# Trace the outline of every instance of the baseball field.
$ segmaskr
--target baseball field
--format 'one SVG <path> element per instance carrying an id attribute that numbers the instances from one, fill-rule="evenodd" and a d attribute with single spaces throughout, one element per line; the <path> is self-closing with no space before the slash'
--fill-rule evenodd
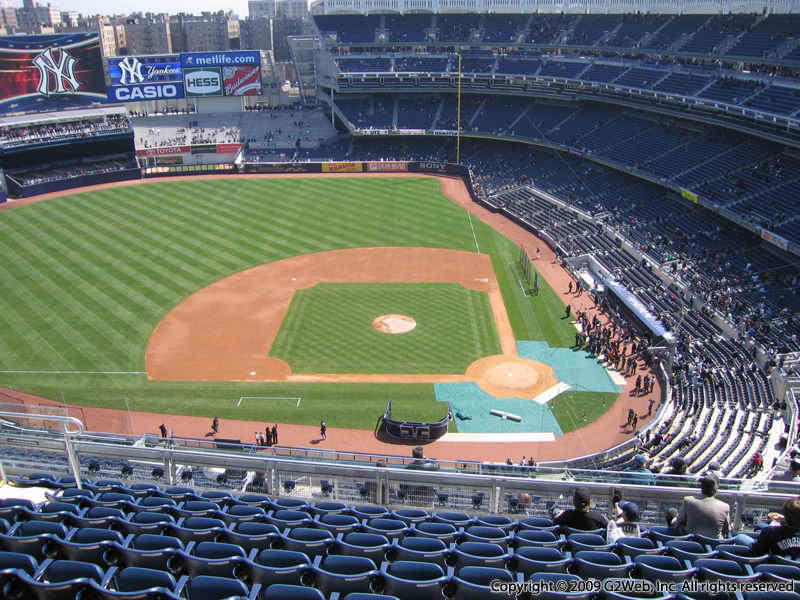
<path id="1" fill-rule="evenodd" d="M 323 415 L 329 426 L 371 430 L 391 397 L 394 418 L 425 421 L 442 419 L 447 405 L 435 401 L 433 379 L 402 378 L 417 374 L 459 376 L 475 360 L 502 352 L 505 327 L 516 340 L 542 340 L 553 348 L 567 348 L 574 342 L 575 328 L 564 316 L 564 304 L 541 276 L 539 296 L 527 295 L 519 283 L 518 246 L 444 196 L 438 178 L 248 178 L 171 180 L 90 191 L 0 211 L 0 385 L 65 403 L 153 412 L 301 424 L 317 424 Z M 611 405 L 616 395 L 574 391 L 552 403 L 553 414 L 565 433 L 594 420 Z M 494 278 L 447 275 L 451 260 L 436 252 L 406 261 L 402 250 L 447 249 L 467 270 L 480 253 L 493 273 L 499 293 L 493 300 Z M 391 336 L 373 321 L 381 315 L 411 315 L 414 328 Z M 314 279 L 302 280 L 316 258 L 336 256 L 336 268 L 320 268 Z M 373 251 L 365 278 L 357 250 L 382 249 L 396 260 Z M 276 363 L 292 373 L 280 379 L 266 375 Z M 221 282 L 235 282 L 237 292 L 228 298 L 220 288 Z M 354 378 L 352 374 L 386 374 L 387 379 Z M 499 297 L 508 323 L 497 323 Z M 259 329 L 260 323 L 271 323 L 268 335 Z M 195 313 L 200 320 L 180 321 Z"/>

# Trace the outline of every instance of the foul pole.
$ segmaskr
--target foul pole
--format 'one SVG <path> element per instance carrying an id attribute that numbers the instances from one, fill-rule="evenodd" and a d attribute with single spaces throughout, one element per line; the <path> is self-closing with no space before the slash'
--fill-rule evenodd
<path id="1" fill-rule="evenodd" d="M 460 142 L 461 120 L 461 101 L 462 79 L 462 57 L 460 53 L 458 55 L 458 81 L 457 104 L 457 134 L 456 157 L 456 163 L 460 165 Z"/>

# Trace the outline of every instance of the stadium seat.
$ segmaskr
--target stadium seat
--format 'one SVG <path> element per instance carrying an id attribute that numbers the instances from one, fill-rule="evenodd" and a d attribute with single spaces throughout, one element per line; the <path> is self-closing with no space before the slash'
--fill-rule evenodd
<path id="1" fill-rule="evenodd" d="M 270 505 L 273 510 L 288 510 L 308 512 L 310 509 L 309 503 L 305 500 L 300 498 L 284 497 L 277 498 L 270 499 Z"/>
<path id="2" fill-rule="evenodd" d="M 196 493 L 194 489 L 186 487 L 168 487 L 163 490 L 163 495 L 168 498 L 172 499 L 176 504 L 190 500 L 199 500 L 200 498 Z"/>
<path id="3" fill-rule="evenodd" d="M 465 513 L 457 512 L 436 512 L 431 515 L 431 521 L 449 524 L 455 527 L 460 527 L 465 528 L 475 523 L 475 519 Z"/>
<path id="4" fill-rule="evenodd" d="M 251 521 L 237 522 L 232 528 L 221 533 L 218 537 L 219 541 L 241 546 L 248 554 L 255 548 L 261 549 L 271 547 L 274 541 L 278 538 L 280 533 L 277 527 L 273 524 Z"/>
<path id="5" fill-rule="evenodd" d="M 414 536 L 433 537 L 441 540 L 446 544 L 452 543 L 457 539 L 460 534 L 458 529 L 452 524 L 433 522 L 422 522 L 412 526 L 411 532 Z"/>
<path id="6" fill-rule="evenodd" d="M 772 591 L 768 592 L 745 592 L 741 595 L 743 600 L 800 600 L 800 593 L 792 592 L 777 592 Z"/>
<path id="7" fill-rule="evenodd" d="M 374 533 L 385 536 L 391 540 L 395 538 L 402 537 L 409 531 L 409 527 L 402 521 L 394 519 L 384 518 L 374 518 L 362 521 L 362 527 L 366 533 Z"/>
<path id="8" fill-rule="evenodd" d="M 317 502 L 309 506 L 311 513 L 315 515 L 334 514 L 344 513 L 348 510 L 346 505 L 340 502 L 328 501 L 320 501 L 322 502 Z"/>
<path id="9" fill-rule="evenodd" d="M 663 546 L 657 544 L 648 538 L 634 537 L 624 537 L 617 540 L 614 545 L 614 551 L 622 555 L 628 556 L 632 558 L 644 554 L 648 554 L 655 555 L 664 553 L 665 549 Z"/>
<path id="10" fill-rule="evenodd" d="M 430 519 L 430 514 L 423 510 L 419 509 L 412 509 L 402 509 L 394 510 L 390 513 L 392 518 L 400 520 L 409 525 L 426 521 Z"/>
<path id="11" fill-rule="evenodd" d="M 559 531 L 568 537 L 571 535 L 594 535 L 604 537 L 606 533 L 606 529 L 582 530 L 573 528 L 568 526 L 563 525 L 559 527 Z"/>
<path id="12" fill-rule="evenodd" d="M 358 505 L 351 508 L 349 512 L 361 520 L 377 518 L 388 517 L 390 513 L 385 507 L 372 505 Z"/>
<path id="13" fill-rule="evenodd" d="M 59 542 L 67 537 L 68 531 L 64 525 L 58 522 L 38 521 L 25 521 L 12 527 L 8 534 L 0 536 L 0 550 L 27 554 L 39 561 L 43 559 L 57 556 L 59 549 Z"/>
<path id="14" fill-rule="evenodd" d="M 519 521 L 518 530 L 544 530 L 556 532 L 560 527 L 553 523 L 551 519 L 536 517 L 529 517 Z"/>
<path id="15" fill-rule="evenodd" d="M 785 565 L 767 563 L 763 563 L 754 567 L 754 572 L 762 575 L 761 579 L 773 581 L 800 581 L 800 567 Z"/>
<path id="16" fill-rule="evenodd" d="M 238 504 L 243 504 L 260 507 L 266 510 L 270 509 L 270 503 L 271 499 L 269 496 L 260 494 L 244 494 L 235 498 L 234 502 Z"/>
<path id="17" fill-rule="evenodd" d="M 179 517 L 200 517 L 221 518 L 221 511 L 219 505 L 213 502 L 204 500 L 189 500 L 179 504 L 177 508 L 177 513 Z"/>
<path id="18" fill-rule="evenodd" d="M 508 552 L 500 545 L 480 542 L 464 542 L 456 545 L 452 554 L 451 561 L 457 570 L 467 566 L 477 566 L 504 569 L 508 560 L 512 557 L 512 553 Z"/>
<path id="19" fill-rule="evenodd" d="M 179 571 L 181 564 L 175 560 L 182 556 L 184 548 L 182 541 L 174 537 L 148 534 L 138 534 L 130 541 L 127 547 L 121 548 L 115 545 L 104 558 L 107 563 L 115 565 L 120 568 L 136 567 L 169 571 L 172 566 Z"/>
<path id="20" fill-rule="evenodd" d="M 203 492 L 199 495 L 201 499 L 210 501 L 216 503 L 219 507 L 224 507 L 233 502 L 233 498 L 230 493 L 217 490 L 208 490 Z"/>
<path id="21" fill-rule="evenodd" d="M 272 584 L 264 590 L 261 596 L 261 600 L 325 600 L 325 596 L 318 590 L 314 588 L 303 586 L 280 584 Z"/>
<path id="22" fill-rule="evenodd" d="M 633 565 L 629 557 L 625 556 L 621 557 L 613 552 L 595 551 L 579 551 L 575 553 L 572 568 L 575 573 L 585 579 L 592 579 L 626 578 L 633 567 Z"/>
<path id="23" fill-rule="evenodd" d="M 88 509 L 80 516 L 70 516 L 63 522 L 70 527 L 91 528 L 107 528 L 118 527 L 119 522 L 126 520 L 126 514 L 117 508 L 103 507 L 93 507 Z"/>
<path id="24" fill-rule="evenodd" d="M 401 540 L 396 538 L 392 541 L 392 546 L 386 553 L 387 560 L 393 561 L 429 562 L 439 565 L 442 569 L 446 569 L 447 565 L 447 560 L 450 554 L 448 547 L 440 540 L 435 538 L 417 537 L 406 537 Z"/>
<path id="25" fill-rule="evenodd" d="M 162 494 L 161 489 L 156 484 L 150 483 L 133 483 L 125 487 L 124 493 L 128 493 L 139 499 L 150 496 L 157 496 Z"/>
<path id="26" fill-rule="evenodd" d="M 740 564 L 734 561 L 714 558 L 702 558 L 694 561 L 694 566 L 698 569 L 700 579 L 713 580 L 718 579 L 732 581 L 750 581 L 758 578 L 760 574 L 754 573 L 751 566 L 747 564 Z"/>
<path id="27" fill-rule="evenodd" d="M 36 575 L 36 579 L 45 583 L 55 583 L 82 578 L 90 579 L 99 584 L 103 581 L 105 574 L 102 568 L 95 564 L 80 561 L 62 560 L 56 560 L 44 565 Z"/>
<path id="28" fill-rule="evenodd" d="M 73 561 L 82 561 L 103 564 L 105 559 L 104 557 L 114 542 L 122 546 L 124 542 L 122 535 L 117 531 L 108 529 L 86 528 L 80 528 L 72 531 L 66 540 L 59 544 L 59 555 Z"/>
<path id="29" fill-rule="evenodd" d="M 238 504 L 234 504 L 226 507 L 225 511 L 221 513 L 218 512 L 216 518 L 220 518 L 228 525 L 244 522 L 257 521 L 266 521 L 266 513 L 261 507 Z"/>
<path id="30" fill-rule="evenodd" d="M 548 572 L 555 573 L 565 573 L 572 561 L 570 556 L 561 553 L 558 549 L 549 547 L 525 546 L 521 546 L 515 550 L 510 562 L 510 564 L 515 571 L 523 573 L 526 577 L 530 577 L 534 573 Z"/>
<path id="31" fill-rule="evenodd" d="M 466 528 L 462 533 L 461 538 L 462 541 L 471 541 L 487 543 L 492 543 L 500 545 L 504 548 L 507 548 L 509 544 L 514 538 L 514 533 L 510 531 L 506 531 L 500 528 L 483 526 L 478 525 L 474 525 Z"/>
<path id="32" fill-rule="evenodd" d="M 297 527 L 291 529 L 286 533 L 280 535 L 278 539 L 284 549 L 291 551 L 302 552 L 311 558 L 315 556 L 326 554 L 330 546 L 334 544 L 335 538 L 331 532 L 325 529 L 315 529 L 308 527 Z"/>
<path id="33" fill-rule="evenodd" d="M 21 571 L 8 570 L 0 572 L 0 587 L 3 591 L 4 598 L 12 598 L 46 600 L 75 600 L 75 598 L 94 596 L 101 597 L 101 589 L 94 579 L 82 578 L 50 583 L 41 581 L 31 578 Z"/>
<path id="34" fill-rule="evenodd" d="M 0 534 L 7 534 L 10 530 L 12 526 L 10 522 L 6 519 L 0 518 Z"/>
<path id="35" fill-rule="evenodd" d="M 41 505 L 37 511 L 29 511 L 24 508 L 20 508 L 17 512 L 16 520 L 34 520 L 56 522 L 61 522 L 65 521 L 72 516 L 81 516 L 84 511 L 75 504 L 60 502 L 48 502 Z"/>
<path id="36" fill-rule="evenodd" d="M 45 496 L 49 502 L 58 501 L 70 503 L 80 506 L 88 499 L 92 499 L 96 496 L 93 491 L 87 489 L 75 488 L 66 488 L 62 489 L 59 489 L 54 492 L 48 491 L 45 492 Z"/>
<path id="37" fill-rule="evenodd" d="M 120 592 L 138 592 L 155 587 L 160 587 L 172 592 L 176 587 L 176 579 L 169 573 L 161 570 L 140 568 L 136 567 L 130 567 L 115 571 L 108 586 Z"/>
<path id="38" fill-rule="evenodd" d="M 187 600 L 221 600 L 233 598 L 248 597 L 249 591 L 246 585 L 242 582 L 236 579 L 210 576 L 199 576 L 195 578 L 186 580 L 184 588 L 179 587 L 177 591 L 185 596 Z"/>
<path id="39" fill-rule="evenodd" d="M 658 595 L 653 588 L 653 590 L 639 593 L 624 593 L 602 590 L 600 592 L 599 598 L 606 600 L 674 600 L 676 596 L 669 594 Z"/>
<path id="40" fill-rule="evenodd" d="M 176 554 L 168 564 L 168 568 L 171 572 L 193 578 L 201 575 L 240 578 L 249 573 L 249 566 L 242 548 L 231 544 L 204 541 L 196 545 L 192 543 L 186 548 L 192 552 Z"/>
<path id="41" fill-rule="evenodd" d="M 336 553 L 349 556 L 361 556 L 369 558 L 377 564 L 383 561 L 391 543 L 387 537 L 380 534 L 357 532 L 352 532 L 343 535 L 339 533 L 334 547 Z"/>
<path id="42" fill-rule="evenodd" d="M 133 515 L 127 520 L 120 520 L 117 524 L 118 529 L 126 535 L 131 534 L 135 535 L 144 534 L 151 534 L 158 535 L 162 534 L 167 527 L 175 524 L 175 520 L 170 514 L 157 512 L 141 512 Z"/>
<path id="43" fill-rule="evenodd" d="M 499 528 L 509 532 L 517 528 L 518 522 L 502 515 L 481 515 L 476 518 L 476 525 L 480 526 L 493 527 Z"/>
<path id="44" fill-rule="evenodd" d="M 366 593 L 354 592 L 346 595 L 342 600 L 402 600 L 395 596 L 373 593 Z"/>
<path id="45" fill-rule="evenodd" d="M 91 498 L 84 499 L 84 503 L 90 506 L 117 508 L 126 512 L 132 510 L 132 506 L 136 504 L 136 500 L 133 495 L 112 491 L 105 491 Z"/>
<path id="46" fill-rule="evenodd" d="M 504 569 L 478 566 L 466 566 L 458 570 L 456 574 L 446 586 L 453 589 L 447 591 L 456 600 L 479 600 L 508 598 L 508 594 L 504 592 L 493 592 L 490 586 L 491 581 L 514 582 L 515 578 L 512 574 Z"/>
<path id="47" fill-rule="evenodd" d="M 716 551 L 711 550 L 698 542 L 687 540 L 675 540 L 666 542 L 665 547 L 665 553 L 681 560 L 688 560 L 693 563 L 695 560 L 703 558 L 712 558 L 716 557 Z"/>
<path id="48" fill-rule="evenodd" d="M 331 532 L 335 536 L 341 533 L 348 533 L 356 530 L 361 527 L 361 523 L 358 518 L 352 515 L 348 515 L 337 513 L 327 513 L 325 514 L 316 514 L 314 517 L 314 526 Z"/>
<path id="49" fill-rule="evenodd" d="M 699 543 L 712 549 L 716 549 L 720 545 L 735 545 L 735 538 L 714 538 L 695 533 L 692 537 L 693 540 Z"/>
<path id="50" fill-rule="evenodd" d="M 259 551 L 255 550 L 251 551 L 252 566 L 249 579 L 263 587 L 278 583 L 294 585 L 300 585 L 303 577 L 312 567 L 308 557 L 304 553 L 275 549 L 266 549 Z"/>
<path id="51" fill-rule="evenodd" d="M 384 592 L 402 598 L 412 598 L 422 600 L 441 600 L 443 587 L 449 580 L 441 565 L 425 562 L 419 562 L 400 560 L 392 563 L 384 562 L 381 567 L 381 576 Z"/>
<path id="52" fill-rule="evenodd" d="M 0 570 L 9 569 L 19 569 L 27 573 L 28 575 L 33 576 L 38 568 L 38 561 L 33 557 L 23 553 L 15 552 L 0 551 Z"/>
<path id="53" fill-rule="evenodd" d="M 666 527 L 654 526 L 643 532 L 643 536 L 652 539 L 653 541 L 665 543 L 675 540 L 692 540 L 692 534 L 679 534 L 674 530 Z"/>
<path id="54" fill-rule="evenodd" d="M 132 508 L 137 512 L 143 511 L 154 512 L 159 512 L 169 514 L 174 517 L 177 515 L 178 503 L 173 499 L 168 497 L 156 496 L 147 496 L 140 499 L 138 503 Z"/>
<path id="55" fill-rule="evenodd" d="M 567 536 L 566 541 L 566 548 L 572 552 L 585 551 L 611 551 L 613 548 L 613 544 L 608 544 L 603 536 L 590 533 L 572 533 Z"/>
<path id="56" fill-rule="evenodd" d="M 327 556 L 316 556 L 311 570 L 314 580 L 314 584 L 327 598 L 333 591 L 343 595 L 352 592 L 371 592 L 373 584 L 379 572 L 374 562 L 364 557 L 333 555 Z"/>
<path id="57" fill-rule="evenodd" d="M 0 518 L 4 518 L 13 523 L 16 519 L 16 514 L 19 509 L 25 509 L 32 513 L 35 511 L 35 504 L 29 500 L 17 498 L 7 498 L 3 499 L 0 499 Z"/>
<path id="58" fill-rule="evenodd" d="M 741 564 L 748 564 L 754 567 L 759 564 L 769 561 L 771 555 L 751 556 L 749 547 L 733 544 L 735 545 L 720 545 L 716 547 L 717 555 L 719 559 L 732 560 Z"/>
<path id="59" fill-rule="evenodd" d="M 178 520 L 177 524 L 168 524 L 164 529 L 164 534 L 177 537 L 185 543 L 192 541 L 198 543 L 202 541 L 213 541 L 226 530 L 225 525 L 222 520 L 205 517 L 186 517 Z"/>
<path id="60" fill-rule="evenodd" d="M 306 527 L 311 527 L 313 522 L 311 516 L 307 513 L 303 511 L 284 509 L 270 511 L 266 519 L 281 530 L 289 528 Z"/>
<path id="61" fill-rule="evenodd" d="M 528 546 L 532 546 L 560 548 L 567 542 L 563 536 L 557 536 L 553 531 L 541 529 L 522 529 L 515 534 L 513 542 L 515 547 Z"/>

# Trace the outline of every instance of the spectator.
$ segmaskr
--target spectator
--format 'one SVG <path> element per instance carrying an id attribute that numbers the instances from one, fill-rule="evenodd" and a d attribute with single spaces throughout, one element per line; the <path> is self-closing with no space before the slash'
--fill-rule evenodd
<path id="1" fill-rule="evenodd" d="M 800 461 L 796 460 L 792 460 L 789 468 L 783 473 L 775 477 L 774 480 L 777 481 L 800 482 Z"/>
<path id="2" fill-rule="evenodd" d="M 554 517 L 555 524 L 581 530 L 589 531 L 599 529 L 605 529 L 608 523 L 608 519 L 600 513 L 590 509 L 591 499 L 589 489 L 581 487 L 576 489 L 573 496 L 573 504 L 574 508 L 565 510 Z"/>
<path id="3" fill-rule="evenodd" d="M 707 472 L 700 480 L 701 496 L 686 496 L 677 518 L 677 528 L 686 533 L 699 534 L 707 537 L 719 539 L 730 534 L 730 505 L 716 498 L 719 485 L 719 478 L 714 472 Z"/>
<path id="4" fill-rule="evenodd" d="M 424 459 L 424 449 L 420 446 L 415 446 L 412 450 L 412 457 L 414 460 L 405 468 L 415 470 L 424 470 L 439 471 L 439 464 L 434 461 Z"/>
<path id="5" fill-rule="evenodd" d="M 320 436 L 323 441 L 326 440 L 326 434 L 327 428 L 326 424 L 323 419 L 320 424 Z"/>
<path id="6" fill-rule="evenodd" d="M 641 537 L 641 532 L 637 522 L 640 517 L 640 510 L 638 504 L 631 502 L 619 502 L 619 498 L 615 497 L 614 507 L 616 518 L 609 520 L 607 528 L 607 543 L 614 543 L 622 537 Z"/>
<path id="7" fill-rule="evenodd" d="M 167 438 L 168 436 L 168 431 L 164 423 L 162 423 L 159 427 L 161 438 Z"/>
<path id="8" fill-rule="evenodd" d="M 622 476 L 621 480 L 623 483 L 635 485 L 654 485 L 655 478 L 652 472 L 646 466 L 646 457 L 642 454 L 637 454 L 633 460 L 633 465 L 623 471 L 627 474 Z"/>
<path id="9" fill-rule="evenodd" d="M 775 514 L 777 525 L 763 528 L 756 540 L 745 534 L 740 534 L 735 537 L 736 543 L 750 547 L 750 555 L 759 556 L 766 554 L 776 554 L 786 556 L 794 560 L 800 559 L 800 497 L 787 500 L 784 504 L 782 514 Z"/>

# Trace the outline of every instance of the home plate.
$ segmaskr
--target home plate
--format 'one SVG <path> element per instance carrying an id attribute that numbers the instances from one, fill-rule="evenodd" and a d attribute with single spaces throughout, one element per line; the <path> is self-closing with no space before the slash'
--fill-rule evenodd
<path id="1" fill-rule="evenodd" d="M 250 376 L 252 376 L 256 375 L 256 372 L 255 371 L 251 371 L 250 374 Z"/>

